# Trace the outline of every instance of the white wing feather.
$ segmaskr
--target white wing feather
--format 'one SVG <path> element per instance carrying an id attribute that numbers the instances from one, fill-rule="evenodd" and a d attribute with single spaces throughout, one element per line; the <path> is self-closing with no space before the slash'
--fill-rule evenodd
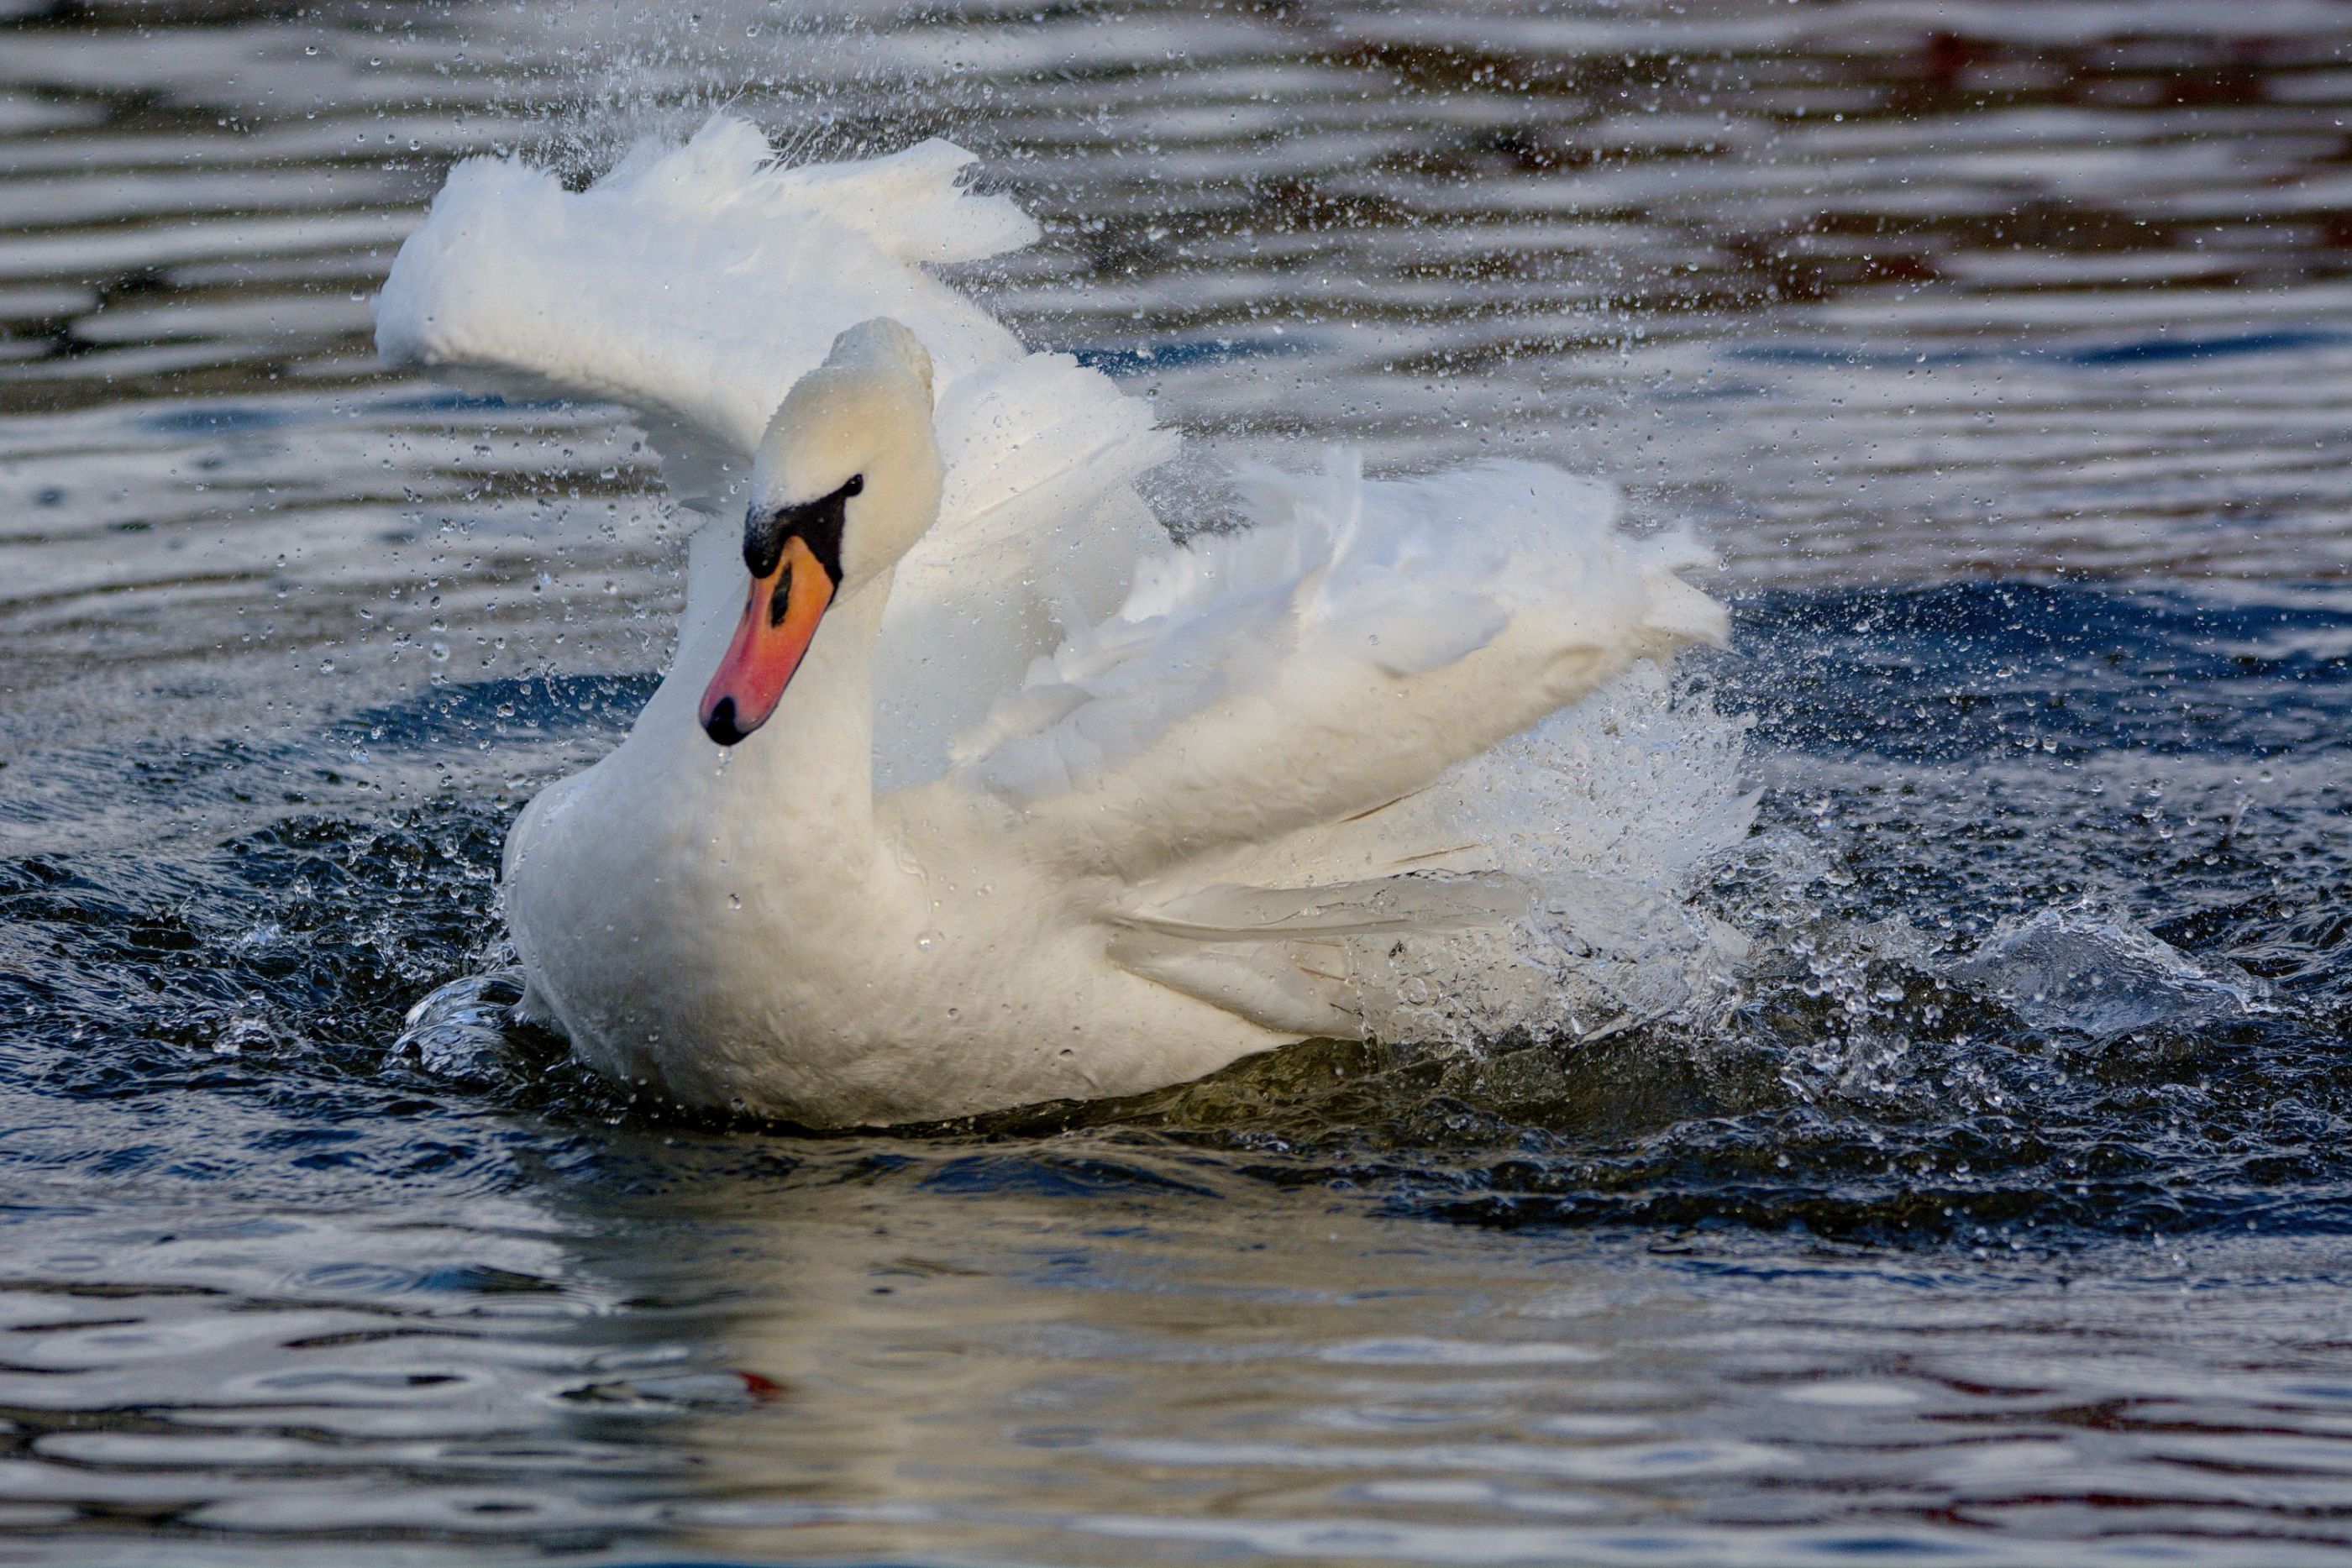
<path id="1" fill-rule="evenodd" d="M 1146 563 L 1120 612 L 1034 665 L 1022 688 L 960 746 L 954 779 L 1017 810 L 1043 848 L 1133 880 L 1236 846 L 1267 846 L 1381 810 L 1600 685 L 1638 658 L 1727 634 L 1722 607 L 1673 574 L 1706 558 L 1686 538 L 1633 538 L 1616 530 L 1614 490 L 1541 464 L 1499 461 L 1421 479 L 1373 483 L 1347 462 L 1315 478 L 1260 470 L 1246 477 L 1244 500 L 1256 527 L 1196 540 Z"/>
<path id="2" fill-rule="evenodd" d="M 938 140 L 866 163 L 778 168 L 756 127 L 721 116 L 679 149 L 641 146 L 586 192 L 567 192 L 554 174 L 513 159 L 471 158 L 454 168 L 425 224 L 404 243 L 374 308 L 380 352 L 390 365 L 421 367 L 455 382 L 500 392 L 588 397 L 622 402 L 646 416 L 681 502 L 714 508 L 793 382 L 821 361 L 838 330 L 874 315 L 895 315 L 925 340 L 943 385 L 1021 356 L 1018 341 L 978 307 L 921 271 L 918 262 L 971 259 L 1030 243 L 1037 229 L 1008 199 L 971 195 L 957 188 L 972 155 Z"/>

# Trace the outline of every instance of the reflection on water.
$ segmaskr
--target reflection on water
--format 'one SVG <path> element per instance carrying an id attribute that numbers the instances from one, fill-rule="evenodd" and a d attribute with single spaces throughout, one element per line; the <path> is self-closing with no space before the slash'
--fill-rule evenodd
<path id="1" fill-rule="evenodd" d="M 1192 1559 L 1492 1562 L 1819 1561 L 1962 1549 L 1995 1563 L 2138 1560 L 2159 1543 L 2217 1562 L 2327 1560 L 2340 1547 L 2343 1275 L 2298 1241 L 2120 1242 L 2063 1259 L 1846 1253 L 1739 1237 L 1516 1236 L 1375 1221 L 1344 1199 L 1252 1191 L 1190 1161 L 964 1154 L 928 1145 L 803 1151 L 752 1136 L 617 1134 L 599 1141 L 597 1172 L 537 1177 L 526 1196 L 434 1197 L 431 1220 L 377 1197 L 363 1214 L 291 1193 L 239 1216 L 189 1178 L 93 1180 L 15 1235 L 1 1384 L 13 1429 L 5 1527 L 79 1562 L 479 1560 L 528 1548 L 773 1560 L 1087 1562 Z"/>
<path id="2" fill-rule="evenodd" d="M 2352 1533 L 2343 1232 L 2352 1219 L 2350 601 L 2340 586 L 2352 519 L 2352 11 L 2320 0 L 2164 3 L 1230 4 L 46 5 L 0 5 L 0 1556 L 87 1563 L 633 1560 L 1803 1563 L 1965 1552 L 1987 1562 L 2338 1562 Z M 613 743 L 667 650 L 674 543 L 635 436 L 597 409 L 504 406 L 378 374 L 366 298 L 453 156 L 528 146 L 583 174 L 629 136 L 722 100 L 824 152 L 953 133 L 1049 223 L 1049 244 L 967 279 L 1036 339 L 1087 354 L 1224 455 L 1349 438 L 1382 467 L 1524 450 L 1620 476 L 1648 515 L 1695 518 L 1727 556 L 1741 647 L 1687 677 L 1751 729 L 1763 822 L 1702 900 L 1758 940 L 1759 962 L 1715 1013 L 1578 1048 L 1507 1039 L 1479 1053 L 1311 1047 L 1184 1092 L 896 1137 L 803 1138 L 623 1104 L 536 1039 L 427 1057 L 386 1051 L 415 998 L 496 961 L 495 849 L 519 801 Z M 1171 507 L 1221 505 L 1211 464 L 1163 482 Z"/>

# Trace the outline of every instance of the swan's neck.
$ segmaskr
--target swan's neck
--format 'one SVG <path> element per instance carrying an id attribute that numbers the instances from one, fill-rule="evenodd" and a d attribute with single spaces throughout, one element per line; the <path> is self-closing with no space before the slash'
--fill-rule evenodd
<path id="1" fill-rule="evenodd" d="M 890 587 L 887 573 L 838 597 L 824 615 L 800 666 L 769 721 L 734 747 L 720 748 L 701 731 L 697 715 L 700 696 L 715 673 L 742 609 L 747 580 L 740 551 L 740 530 L 716 522 L 697 532 L 690 555 L 687 610 L 677 660 L 632 734 L 651 765 L 660 768 L 704 809 L 712 836 L 753 854 L 789 852 L 797 864 L 862 864 L 874 850 L 873 763 L 874 695 L 871 664 Z"/>
<path id="2" fill-rule="evenodd" d="M 772 814 L 796 834 L 826 836 L 864 852 L 873 846 L 873 764 L 874 693 L 871 665 L 889 584 L 886 576 L 836 599 L 825 614 L 798 669 L 768 722 L 730 749 L 724 767 L 730 788 L 753 810 Z M 697 695 L 718 666 L 715 659 L 697 681 Z M 698 727 L 694 739 L 709 751 L 719 750 Z"/>

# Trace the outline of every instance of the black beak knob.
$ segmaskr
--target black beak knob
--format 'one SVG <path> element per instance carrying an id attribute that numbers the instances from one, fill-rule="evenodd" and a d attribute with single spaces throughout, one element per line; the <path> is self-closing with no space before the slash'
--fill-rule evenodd
<path id="1" fill-rule="evenodd" d="M 746 732 L 737 727 L 734 698 L 723 696 L 704 721 L 703 727 L 711 739 L 720 745 L 731 747 L 745 738 Z"/>

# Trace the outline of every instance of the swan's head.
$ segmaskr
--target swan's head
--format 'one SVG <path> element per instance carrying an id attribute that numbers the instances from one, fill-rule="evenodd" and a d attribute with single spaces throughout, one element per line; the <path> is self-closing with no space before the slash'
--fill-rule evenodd
<path id="1" fill-rule="evenodd" d="M 876 318 L 840 334 L 824 363 L 798 381 L 771 421 L 755 458 L 742 550 L 751 583 L 744 615 L 699 706 L 702 727 L 721 746 L 740 742 L 771 716 L 835 599 L 885 576 L 936 520 L 943 470 L 932 426 L 931 360 L 913 333 L 895 320 Z"/>

